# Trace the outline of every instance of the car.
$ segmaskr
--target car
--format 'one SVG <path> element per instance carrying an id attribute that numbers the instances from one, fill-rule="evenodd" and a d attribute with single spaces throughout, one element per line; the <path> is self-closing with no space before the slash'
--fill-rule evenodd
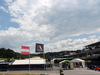
<path id="1" fill-rule="evenodd" d="M 99 72 L 100 68 L 96 67 L 95 70 L 96 72 L 98 70 Z"/>

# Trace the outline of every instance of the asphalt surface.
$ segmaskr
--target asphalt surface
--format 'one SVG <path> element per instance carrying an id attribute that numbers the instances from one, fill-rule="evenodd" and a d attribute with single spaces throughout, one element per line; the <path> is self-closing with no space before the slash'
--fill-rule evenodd
<path id="1" fill-rule="evenodd" d="M 35 74 L 42 74 L 55 75 L 60 75 L 59 70 L 59 68 L 58 67 L 54 67 L 53 71 L 52 69 L 44 70 L 31 70 L 30 72 L 28 71 L 23 70 L 25 71 L 0 71 L 0 73 L 6 74 L 9 73 L 21 73 L 28 74 L 26 73 Z M 85 68 L 77 68 L 73 70 L 63 70 L 64 75 L 100 75 L 100 71 L 88 70 Z"/>
<path id="2" fill-rule="evenodd" d="M 66 70 L 62 71 L 64 72 L 64 75 L 100 75 L 100 71 L 89 70 L 82 68 L 80 69 L 78 68 L 74 70 Z"/>

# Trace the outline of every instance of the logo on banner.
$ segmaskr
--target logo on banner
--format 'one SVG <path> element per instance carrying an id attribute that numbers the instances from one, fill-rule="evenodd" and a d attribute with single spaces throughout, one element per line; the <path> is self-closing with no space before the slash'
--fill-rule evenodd
<path id="1" fill-rule="evenodd" d="M 21 46 L 21 54 L 24 55 L 29 55 L 29 47 L 27 46 Z"/>
<path id="2" fill-rule="evenodd" d="M 44 52 L 44 44 L 40 44 L 36 43 L 36 52 Z"/>

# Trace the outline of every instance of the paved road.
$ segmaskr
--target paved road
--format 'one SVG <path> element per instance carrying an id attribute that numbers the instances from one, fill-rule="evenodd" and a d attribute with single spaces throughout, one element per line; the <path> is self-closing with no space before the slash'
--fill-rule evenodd
<path id="1" fill-rule="evenodd" d="M 66 70 L 62 71 L 64 72 L 64 75 L 100 75 L 100 71 L 89 70 L 85 69 L 76 69 L 74 70 Z"/>
<path id="2" fill-rule="evenodd" d="M 64 75 L 100 75 L 100 71 L 88 70 L 85 68 L 78 69 L 80 68 L 72 70 L 63 70 Z M 32 70 L 29 72 L 35 74 L 43 74 L 56 75 L 60 75 L 59 72 L 59 68 L 54 68 L 56 69 L 50 70 L 50 69 L 45 71 L 43 70 Z M 10 73 L 29 73 L 28 71 L 8 71 L 9 74 Z M 5 73 L 3 74 L 8 73 L 6 72 L 2 72 L 4 71 L 0 72 L 1 73 Z"/>
<path id="3" fill-rule="evenodd" d="M 24 74 L 22 73 L 26 74 L 30 73 L 31 74 L 42 74 L 55 75 L 59 75 L 59 71 L 55 70 L 50 70 L 46 71 L 48 70 L 45 71 L 41 70 L 43 71 L 37 70 L 33 70 L 29 71 L 31 72 L 27 71 L 23 70 L 25 71 L 7 71 L 9 72 L 5 71 L 0 72 L 0 75 L 2 72 L 3 75 L 8 73 L 11 74 L 17 73 L 18 74 Z"/>

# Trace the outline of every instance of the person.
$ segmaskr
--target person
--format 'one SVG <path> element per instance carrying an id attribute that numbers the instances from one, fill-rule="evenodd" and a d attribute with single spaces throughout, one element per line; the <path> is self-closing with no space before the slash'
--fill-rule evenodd
<path id="1" fill-rule="evenodd" d="M 60 75 L 64 75 L 63 70 L 60 70 Z"/>

